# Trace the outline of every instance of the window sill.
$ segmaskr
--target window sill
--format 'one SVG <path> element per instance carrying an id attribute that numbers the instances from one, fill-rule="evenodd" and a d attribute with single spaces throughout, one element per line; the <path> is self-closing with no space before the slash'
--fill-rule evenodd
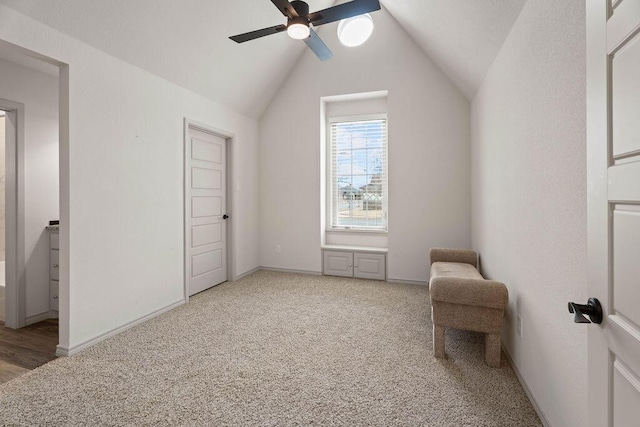
<path id="1" fill-rule="evenodd" d="M 351 229 L 326 229 L 325 231 L 326 233 L 349 234 L 361 234 L 382 235 L 387 235 L 389 230 L 373 230 Z"/>
<path id="2" fill-rule="evenodd" d="M 388 254 L 388 248 L 376 247 L 359 246 L 345 245 L 321 245 L 321 250 L 334 251 L 359 252 L 370 253 Z"/>

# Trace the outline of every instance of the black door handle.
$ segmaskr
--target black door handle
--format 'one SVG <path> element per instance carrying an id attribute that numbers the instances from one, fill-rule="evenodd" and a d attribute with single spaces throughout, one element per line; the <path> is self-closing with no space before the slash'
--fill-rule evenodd
<path id="1" fill-rule="evenodd" d="M 228 220 L 229 216 L 225 214 L 224 214 L 222 218 L 226 220 L 227 218 Z"/>
<path id="2" fill-rule="evenodd" d="M 568 303 L 568 309 L 570 313 L 574 313 L 574 323 L 591 323 L 600 324 L 603 319 L 603 313 L 601 305 L 597 298 L 589 298 L 587 305 L 578 304 L 571 302 Z M 583 315 L 588 315 L 590 319 L 588 319 Z"/>

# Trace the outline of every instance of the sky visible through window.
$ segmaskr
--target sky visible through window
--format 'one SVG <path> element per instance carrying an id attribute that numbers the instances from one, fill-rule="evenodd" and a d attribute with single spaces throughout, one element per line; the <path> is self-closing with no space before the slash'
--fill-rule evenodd
<path id="1" fill-rule="evenodd" d="M 340 227 L 385 228 L 384 197 L 386 198 L 384 180 L 386 173 L 386 120 L 382 119 L 373 120 L 346 122 L 332 124 L 334 187 L 334 225 Z"/>

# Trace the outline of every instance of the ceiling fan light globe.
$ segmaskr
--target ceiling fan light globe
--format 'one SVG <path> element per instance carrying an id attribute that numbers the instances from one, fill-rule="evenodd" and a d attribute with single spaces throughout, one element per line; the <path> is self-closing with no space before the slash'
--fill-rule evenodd
<path id="1" fill-rule="evenodd" d="M 373 20 L 369 14 L 365 14 L 349 18 L 340 21 L 337 32 L 340 41 L 344 46 L 353 47 L 361 45 L 368 40 L 372 33 L 374 28 Z"/>
<path id="2" fill-rule="evenodd" d="M 287 28 L 287 33 L 291 38 L 300 40 L 309 37 L 310 33 L 310 29 L 309 26 L 302 23 L 291 23 Z"/>

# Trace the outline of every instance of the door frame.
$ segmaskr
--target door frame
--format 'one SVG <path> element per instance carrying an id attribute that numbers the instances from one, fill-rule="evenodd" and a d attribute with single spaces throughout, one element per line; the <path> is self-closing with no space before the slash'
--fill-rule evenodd
<path id="1" fill-rule="evenodd" d="M 587 105 L 586 114 L 587 196 L 588 295 L 596 297 L 600 300 L 604 313 L 603 325 L 589 325 L 588 331 L 587 398 L 589 427 L 609 425 L 611 419 L 610 402 L 606 402 L 606 411 L 602 410 L 604 396 L 608 396 L 607 390 L 610 386 L 610 372 L 600 372 L 601 367 L 608 365 L 609 353 L 608 349 L 606 325 L 609 312 L 609 294 L 603 290 L 610 278 L 609 260 L 610 250 L 608 246 L 609 220 L 610 210 L 607 191 L 607 171 L 610 160 L 608 118 L 608 75 L 609 65 L 606 53 L 606 20 L 610 12 L 608 2 L 604 0 L 588 0 L 586 4 L 586 60 L 587 72 L 586 85 Z"/>
<path id="2" fill-rule="evenodd" d="M 5 325 L 10 328 L 17 329 L 26 326 L 25 243 L 25 220 L 24 153 L 25 141 L 24 137 L 25 121 L 25 108 L 24 104 L 11 101 L 0 98 L 0 108 L 6 112 L 5 119 L 6 127 L 5 142 L 5 212 L 5 264 L 6 268 L 5 277 Z"/>
<path id="3" fill-rule="evenodd" d="M 184 122 L 183 163 L 183 277 L 184 281 L 183 288 L 183 295 L 185 302 L 189 302 L 188 276 L 187 271 L 188 253 L 187 236 L 189 224 L 187 216 L 187 204 L 189 196 L 189 189 L 187 188 L 189 168 L 187 154 L 187 145 L 189 142 L 189 129 L 191 128 L 212 134 L 225 139 L 226 143 L 226 156 L 225 160 L 226 176 L 226 186 L 225 190 L 226 208 L 226 214 L 230 216 L 226 221 L 226 238 L 227 282 L 236 280 L 234 248 L 235 227 L 234 214 L 235 210 L 233 192 L 233 161 L 234 155 L 233 151 L 235 138 L 235 134 L 231 132 L 208 125 L 185 117 Z"/>

